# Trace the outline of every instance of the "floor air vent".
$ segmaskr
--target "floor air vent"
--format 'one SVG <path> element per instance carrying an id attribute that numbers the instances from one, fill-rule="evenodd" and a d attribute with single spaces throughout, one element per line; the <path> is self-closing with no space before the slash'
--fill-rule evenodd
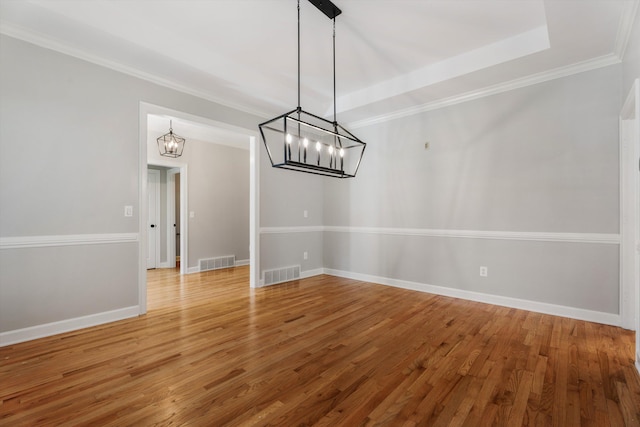
<path id="1" fill-rule="evenodd" d="M 235 266 L 235 255 L 225 256 L 213 258 L 205 259 L 199 259 L 199 265 L 200 271 L 204 271 L 220 269 L 227 268 Z"/>
<path id="2" fill-rule="evenodd" d="M 295 265 L 297 266 L 286 267 L 278 269 L 268 270 L 263 271 L 263 281 L 265 286 L 268 285 L 280 283 L 301 278 L 300 277 L 300 265 Z"/>

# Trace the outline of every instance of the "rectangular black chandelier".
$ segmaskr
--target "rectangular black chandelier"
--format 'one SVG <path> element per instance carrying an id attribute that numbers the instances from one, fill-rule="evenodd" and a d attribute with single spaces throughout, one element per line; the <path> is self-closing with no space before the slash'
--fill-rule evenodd
<path id="1" fill-rule="evenodd" d="M 336 122 L 332 122 L 299 109 L 295 109 L 260 125 L 260 131 L 273 167 L 339 178 L 350 178 L 356 176 L 366 144 L 360 140 Z M 272 141 L 274 147 L 270 147 L 267 141 Z"/>
<path id="2" fill-rule="evenodd" d="M 366 145 L 337 122 L 336 117 L 335 42 L 335 18 L 342 12 L 330 0 L 308 0 L 333 21 L 333 100 L 334 116 L 332 121 L 304 111 L 300 106 L 300 0 L 298 0 L 298 108 L 260 124 L 259 129 L 270 160 L 273 167 L 338 178 L 351 178 L 356 176 Z"/>

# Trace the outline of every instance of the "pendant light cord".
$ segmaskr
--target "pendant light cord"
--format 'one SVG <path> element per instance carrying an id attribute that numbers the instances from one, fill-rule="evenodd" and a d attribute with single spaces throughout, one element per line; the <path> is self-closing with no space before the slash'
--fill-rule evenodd
<path id="1" fill-rule="evenodd" d="M 336 37 L 335 24 L 335 16 L 332 20 L 333 22 L 333 91 L 334 123 L 337 123 L 336 104 L 336 54 L 335 41 Z"/>
<path id="2" fill-rule="evenodd" d="M 297 31 L 298 45 L 297 49 L 298 59 L 298 96 L 298 110 L 302 109 L 301 108 L 301 88 L 300 77 L 301 73 L 300 56 L 300 0 L 298 0 L 297 5 L 297 17 L 298 23 L 297 21 L 298 26 Z"/>

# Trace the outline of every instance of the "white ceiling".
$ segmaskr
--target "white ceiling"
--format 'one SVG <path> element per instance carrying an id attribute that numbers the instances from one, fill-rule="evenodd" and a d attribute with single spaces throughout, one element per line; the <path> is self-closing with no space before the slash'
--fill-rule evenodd
<path id="1" fill-rule="evenodd" d="M 621 0 L 333 0 L 344 13 L 336 18 L 337 94 L 338 120 L 355 126 L 377 118 L 406 114 L 508 87 L 515 87 L 621 61 L 639 2 Z M 296 0 L 0 0 L 0 32 L 83 58 L 190 93 L 266 117 L 283 113 L 297 106 Z M 332 22 L 306 0 L 301 0 L 302 106 L 306 111 L 328 116 L 332 114 L 333 89 L 331 60 Z"/>

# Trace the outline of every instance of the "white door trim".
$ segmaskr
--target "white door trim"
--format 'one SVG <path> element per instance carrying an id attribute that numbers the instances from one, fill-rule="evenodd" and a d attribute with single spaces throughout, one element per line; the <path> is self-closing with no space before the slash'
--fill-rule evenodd
<path id="1" fill-rule="evenodd" d="M 620 251 L 620 310 L 622 327 L 629 329 L 636 330 L 636 352 L 640 361 L 640 275 L 639 271 L 640 261 L 637 246 L 640 234 L 640 184 L 638 180 L 638 173 L 640 150 L 640 80 L 636 79 L 621 110 L 620 117 L 620 231 L 621 238 Z"/>
<path id="2" fill-rule="evenodd" d="M 139 230 L 146 230 L 146 204 L 144 200 L 147 194 L 146 174 L 147 170 L 147 114 L 167 115 L 191 121 L 205 125 L 229 130 L 246 135 L 249 140 L 250 150 L 250 271 L 250 287 L 259 287 L 260 270 L 259 255 L 260 242 L 259 229 L 259 167 L 260 159 L 259 140 L 257 128 L 244 128 L 160 106 L 140 101 L 139 108 L 139 206 L 140 211 L 139 220 Z M 138 299 L 141 315 L 147 312 L 147 303 L 146 268 L 143 268 L 145 257 L 144 252 L 147 241 L 147 233 L 140 231 L 138 289 Z M 187 174 L 181 176 L 181 191 L 188 207 L 187 193 Z M 181 248 L 181 272 L 185 273 L 188 266 L 186 260 L 182 262 L 182 257 L 188 255 L 188 244 Z M 181 233 L 188 233 L 187 226 L 187 211 L 181 211 L 181 225 Z M 170 167 L 175 167 L 175 163 L 171 161 Z M 185 237 L 182 242 L 186 241 Z"/>

